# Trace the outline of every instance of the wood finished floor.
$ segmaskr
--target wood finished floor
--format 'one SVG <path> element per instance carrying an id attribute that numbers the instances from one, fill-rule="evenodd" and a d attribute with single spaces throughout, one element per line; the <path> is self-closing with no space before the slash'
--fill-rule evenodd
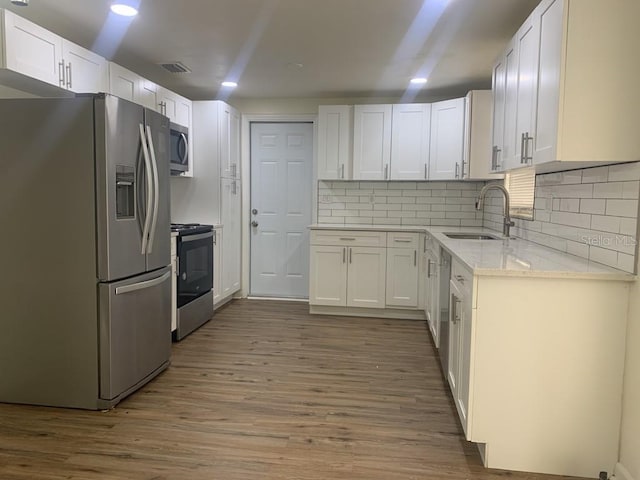
<path id="1" fill-rule="evenodd" d="M 212 321 L 174 347 L 171 368 L 107 413 L 0 404 L 0 480 L 71 479 L 219 480 L 292 479 L 307 480 L 512 479 L 549 479 L 558 477 L 483 469 L 475 446 L 464 441 L 453 403 L 441 375 L 436 354 L 424 322 L 310 315 L 305 303 L 245 300 L 225 306 Z"/>

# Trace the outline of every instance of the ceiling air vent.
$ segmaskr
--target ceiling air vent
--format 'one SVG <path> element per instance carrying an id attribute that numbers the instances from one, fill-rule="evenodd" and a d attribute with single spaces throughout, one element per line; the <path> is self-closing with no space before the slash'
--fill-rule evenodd
<path id="1" fill-rule="evenodd" d="M 191 70 L 181 63 L 179 62 L 172 62 L 170 63 L 161 63 L 160 65 L 165 69 L 171 73 L 191 73 Z"/>

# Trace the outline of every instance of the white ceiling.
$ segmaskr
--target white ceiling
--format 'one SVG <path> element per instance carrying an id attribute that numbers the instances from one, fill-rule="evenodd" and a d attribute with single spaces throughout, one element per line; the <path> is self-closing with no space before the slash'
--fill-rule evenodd
<path id="1" fill-rule="evenodd" d="M 30 0 L 29 7 L 15 7 L 7 0 L 0 0 L 3 6 L 150 79 L 192 99 L 208 99 L 225 97 L 218 84 L 228 78 L 240 83 L 233 95 L 238 98 L 377 97 L 403 97 L 409 102 L 417 92 L 407 91 L 409 78 L 416 75 L 429 76 L 421 96 L 462 95 L 472 88 L 490 88 L 492 62 L 539 0 L 141 0 L 139 16 L 130 21 L 109 13 L 110 0 Z M 179 60 L 193 71 L 187 74 L 169 74 L 156 64 Z"/>

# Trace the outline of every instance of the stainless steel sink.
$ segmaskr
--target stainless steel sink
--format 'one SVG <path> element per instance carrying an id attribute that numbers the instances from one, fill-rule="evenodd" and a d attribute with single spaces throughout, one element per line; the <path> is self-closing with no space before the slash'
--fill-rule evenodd
<path id="1" fill-rule="evenodd" d="M 475 233 L 444 233 L 444 235 L 450 238 L 454 239 L 477 240 L 500 240 L 500 238 L 492 235 L 487 234 Z"/>

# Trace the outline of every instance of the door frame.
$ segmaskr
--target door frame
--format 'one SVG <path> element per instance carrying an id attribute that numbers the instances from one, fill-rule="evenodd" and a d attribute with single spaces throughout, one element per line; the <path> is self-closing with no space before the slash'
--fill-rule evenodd
<path id="1" fill-rule="evenodd" d="M 317 113 L 312 114 L 241 114 L 241 168 L 242 176 L 241 180 L 242 190 L 241 208 L 242 264 L 241 286 L 240 297 L 245 298 L 249 295 L 250 273 L 250 232 L 249 225 L 250 221 L 251 167 L 251 123 L 312 123 L 313 127 L 312 179 L 312 201 L 311 222 L 317 222 L 317 157 Z"/>

